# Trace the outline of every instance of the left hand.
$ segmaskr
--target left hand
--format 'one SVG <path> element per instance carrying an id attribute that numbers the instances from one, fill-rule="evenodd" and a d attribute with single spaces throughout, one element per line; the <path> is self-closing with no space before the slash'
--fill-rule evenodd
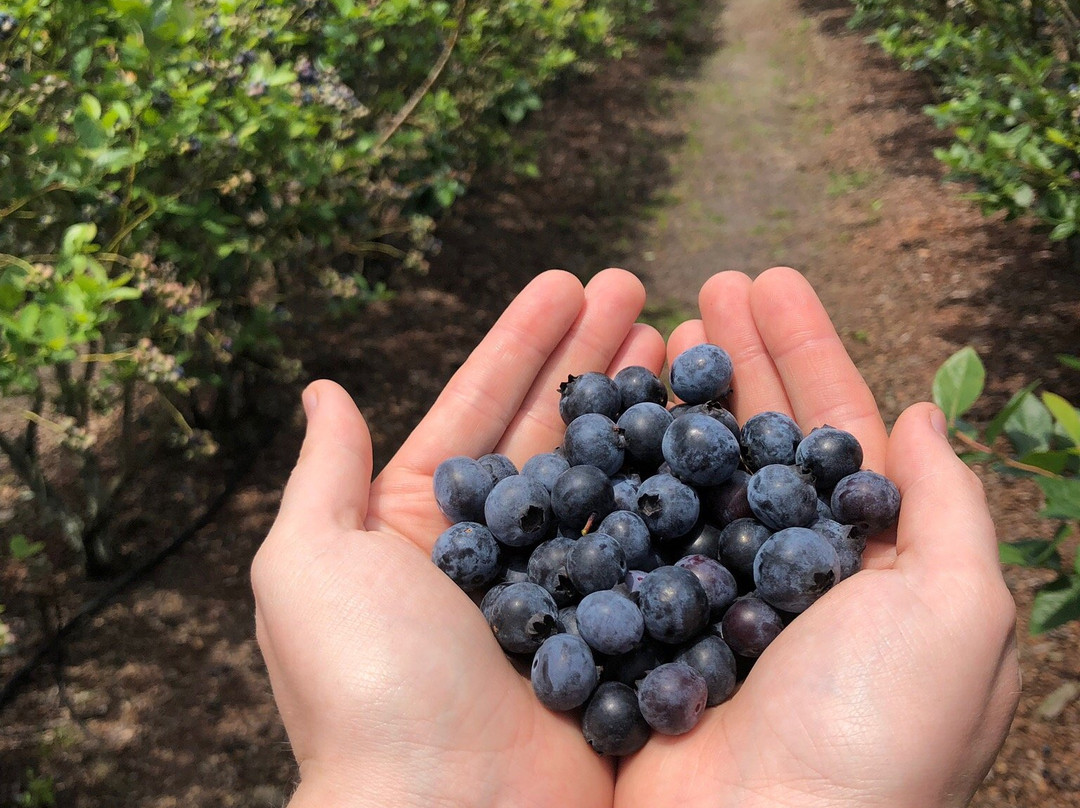
<path id="1" fill-rule="evenodd" d="M 474 602 L 430 561 L 431 545 L 448 524 L 435 505 L 431 478 L 438 463 L 450 456 L 505 452 L 516 464 L 559 445 L 564 427 L 558 414 L 559 382 L 588 370 L 612 372 L 637 363 L 658 372 L 664 360 L 664 341 L 654 329 L 634 323 L 646 298 L 638 279 L 619 269 L 600 272 L 585 288 L 567 272 L 545 272 L 521 293 L 445 389 L 433 408 L 373 483 L 370 439 L 364 421 L 347 393 L 332 382 L 314 382 L 303 395 L 309 424 L 300 459 L 289 481 L 276 522 L 252 564 L 258 639 L 302 778 L 290 806 L 514 806 L 606 808 L 613 802 L 613 765 L 590 750 L 575 719 L 546 710 L 503 653 Z"/>

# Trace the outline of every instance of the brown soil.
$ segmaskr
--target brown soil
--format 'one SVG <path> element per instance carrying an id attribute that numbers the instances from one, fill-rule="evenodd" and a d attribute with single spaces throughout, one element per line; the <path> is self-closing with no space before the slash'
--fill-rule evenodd
<path id="1" fill-rule="evenodd" d="M 1080 400 L 1080 374 L 1064 372 L 1053 357 L 1077 351 L 1080 280 L 1065 257 L 1021 224 L 984 219 L 963 197 L 964 188 L 945 184 L 931 149 L 948 141 L 919 110 L 933 98 L 921 78 L 905 74 L 845 25 L 850 5 L 842 0 L 730 0 L 724 9 L 669 16 L 663 38 L 634 57 L 562 87 L 523 135 L 542 139 L 539 180 L 487 173 L 438 234 L 444 246 L 429 273 L 341 328 L 296 327 L 310 374 L 333 377 L 350 388 L 373 428 L 377 466 L 385 462 L 513 294 L 534 274 L 556 265 L 586 276 L 608 264 L 638 272 L 652 293 L 648 317 L 663 329 L 694 313 L 696 291 L 708 274 L 733 267 L 753 274 L 777 262 L 797 266 L 813 281 L 890 423 L 907 404 L 927 398 L 935 368 L 962 344 L 974 345 L 987 364 L 989 394 L 974 419 L 991 416 L 1015 388 L 1035 377 L 1071 400 Z M 253 636 L 248 565 L 271 522 L 302 433 L 298 414 L 281 429 L 224 510 L 184 548 L 73 634 L 5 710 L 0 723 L 0 806 L 11 804 L 33 776 L 52 781 L 59 806 L 279 806 L 294 782 L 294 769 Z M 1005 573 L 1018 602 L 1024 693 L 1010 737 L 973 805 L 983 808 L 1024 805 L 1080 806 L 1080 701 L 1074 697 L 1052 718 L 1039 712 L 1049 694 L 1080 679 L 1080 623 L 1029 638 L 1024 617 L 1045 574 L 1009 568 Z M 84 580 L 69 555 L 49 540 L 50 571 L 0 563 L 0 592 L 17 642 L 0 662 L 0 683 L 8 678 L 51 630 L 103 587 Z M 126 551 L 136 558 L 160 546 L 194 515 L 191 503 L 207 499 L 220 479 L 206 474 L 197 485 L 177 477 L 149 481 L 140 494 L 147 506 L 123 523 Z M 1005 539 L 1045 534 L 1033 488 L 984 473 L 1000 535 Z M 37 536 L 18 505 L 6 500 L 7 533 Z M 0 487 L 12 492 L 10 474 L 0 468 Z"/>

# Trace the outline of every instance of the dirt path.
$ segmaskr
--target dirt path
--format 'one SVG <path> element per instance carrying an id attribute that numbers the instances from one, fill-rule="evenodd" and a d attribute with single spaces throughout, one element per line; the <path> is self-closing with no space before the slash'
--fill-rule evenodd
<path id="1" fill-rule="evenodd" d="M 944 186 L 931 149 L 945 142 L 918 110 L 932 99 L 919 79 L 902 73 L 845 27 L 847 0 L 728 0 L 721 11 L 682 12 L 667 20 L 663 38 L 633 58 L 565 87 L 521 135 L 544 138 L 537 179 L 485 173 L 439 234 L 445 246 L 427 276 L 332 333 L 299 330 L 310 374 L 335 377 L 352 391 L 373 427 L 377 465 L 385 462 L 512 295 L 535 273 L 557 265 L 586 276 L 605 265 L 623 265 L 641 275 L 651 292 L 649 318 L 663 328 L 692 315 L 701 281 L 720 268 L 757 272 L 777 262 L 797 266 L 813 281 L 890 422 L 906 404 L 928 397 L 934 369 L 957 347 L 972 343 L 986 359 L 993 398 L 981 416 L 1034 374 L 1071 400 L 1080 400 L 1080 378 L 1060 372 L 1052 357 L 1077 350 L 1080 280 L 1022 227 L 982 219 L 953 186 Z M 47 667 L 0 722 L 0 807 L 29 772 L 54 784 L 59 804 L 70 806 L 279 806 L 294 774 L 254 639 L 247 565 L 266 531 L 299 445 L 299 417 L 280 435 L 226 513 L 148 581 L 104 612 L 66 647 L 63 668 Z M 1010 740 L 974 805 L 985 808 L 1019 805 L 1080 806 L 1080 703 L 1074 700 L 1053 717 L 1040 716 L 1038 706 L 1060 685 L 1080 678 L 1080 631 L 1074 625 L 1022 642 L 1026 692 Z M 1038 533 L 1035 494 L 987 475 L 988 491 L 1003 538 Z M 75 607 L 94 590 L 70 567 L 49 584 L 60 613 Z M 132 546 L 172 535 L 175 526 L 148 512 L 132 520 Z M 29 648 L 41 629 L 33 600 L 21 612 L 10 600 L 8 613 Z M 1007 576 L 1023 613 L 1041 576 L 1010 571 Z M 18 658 L 0 660 L 1 680 Z"/>
<path id="2" fill-rule="evenodd" d="M 780 261 L 802 268 L 818 263 L 822 248 L 820 220 L 830 178 L 816 164 L 831 125 L 825 116 L 822 81 L 832 68 L 823 60 L 822 38 L 788 0 L 734 0 L 726 4 L 715 26 L 722 47 L 703 64 L 700 74 L 681 85 L 686 142 L 673 159 L 673 184 L 668 192 L 669 203 L 660 208 L 641 242 L 641 253 L 627 263 L 649 279 L 650 293 L 660 301 L 695 306 L 694 292 L 707 277 L 723 268 L 755 273 Z"/>

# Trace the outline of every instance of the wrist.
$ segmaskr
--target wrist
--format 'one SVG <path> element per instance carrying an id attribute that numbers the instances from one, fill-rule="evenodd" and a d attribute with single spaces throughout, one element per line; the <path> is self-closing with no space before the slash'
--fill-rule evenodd
<path id="1" fill-rule="evenodd" d="M 286 808 L 419 808 L 421 803 L 415 795 L 409 795 L 368 782 L 356 788 L 335 785 L 315 777 L 304 777 L 288 802 Z"/>

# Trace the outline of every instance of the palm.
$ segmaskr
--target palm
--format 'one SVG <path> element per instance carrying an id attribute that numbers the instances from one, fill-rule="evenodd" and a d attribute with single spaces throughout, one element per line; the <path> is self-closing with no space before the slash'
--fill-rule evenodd
<path id="1" fill-rule="evenodd" d="M 1015 701 L 1015 655 L 1010 653 L 1011 604 L 996 567 L 992 524 L 975 508 L 953 529 L 947 517 L 968 494 L 981 501 L 981 491 L 948 491 L 931 468 L 913 473 L 911 429 L 897 427 L 898 438 L 889 440 L 871 394 L 851 362 L 811 289 L 790 270 L 774 270 L 753 284 L 743 276 L 718 275 L 702 291 L 703 322 L 685 324 L 671 337 L 669 355 L 706 338 L 731 350 L 736 366 L 735 412 L 740 421 L 764 409 L 791 413 L 805 430 L 826 423 L 854 432 L 865 449 L 864 465 L 897 479 L 906 499 L 896 535 L 878 538 L 864 554 L 864 571 L 837 586 L 786 629 L 757 662 L 733 699 L 708 713 L 692 734 L 678 738 L 656 738 L 619 770 L 617 806 L 720 804 L 715 795 L 724 794 L 731 804 L 753 804 L 749 796 L 766 797 L 765 804 L 831 805 L 849 801 L 861 804 L 961 805 L 978 783 L 1006 729 Z M 965 532 L 990 542 L 977 548 L 978 564 L 962 570 L 967 549 L 954 546 Z M 951 716 L 931 704 L 948 706 Z"/>
<path id="2" fill-rule="evenodd" d="M 430 562 L 431 545 L 448 524 L 434 504 L 431 481 L 436 465 L 448 456 L 504 452 L 517 463 L 559 444 L 558 385 L 568 374 L 640 364 L 659 370 L 664 358 L 663 340 L 653 329 L 633 324 L 645 299 L 640 283 L 626 272 L 600 272 L 585 290 L 565 273 L 546 273 L 518 298 L 446 388 L 436 405 L 367 491 L 362 480 L 370 478 L 371 456 L 362 418 L 347 407 L 333 417 L 322 449 L 301 457 L 282 504 L 282 512 L 253 569 L 261 645 L 294 750 L 304 772 L 332 772 L 335 780 L 347 780 L 357 758 L 368 761 L 366 772 L 351 772 L 355 782 L 335 785 L 343 795 L 370 786 L 372 770 L 391 765 L 417 793 L 429 792 L 448 804 L 482 804 L 489 802 L 534 805 L 611 805 L 613 767 L 587 747 L 574 720 L 542 708 L 526 680 L 505 657 L 473 602 Z M 289 580 L 271 568 L 289 564 Z M 393 764 L 384 761 L 387 748 L 394 750 Z"/>

